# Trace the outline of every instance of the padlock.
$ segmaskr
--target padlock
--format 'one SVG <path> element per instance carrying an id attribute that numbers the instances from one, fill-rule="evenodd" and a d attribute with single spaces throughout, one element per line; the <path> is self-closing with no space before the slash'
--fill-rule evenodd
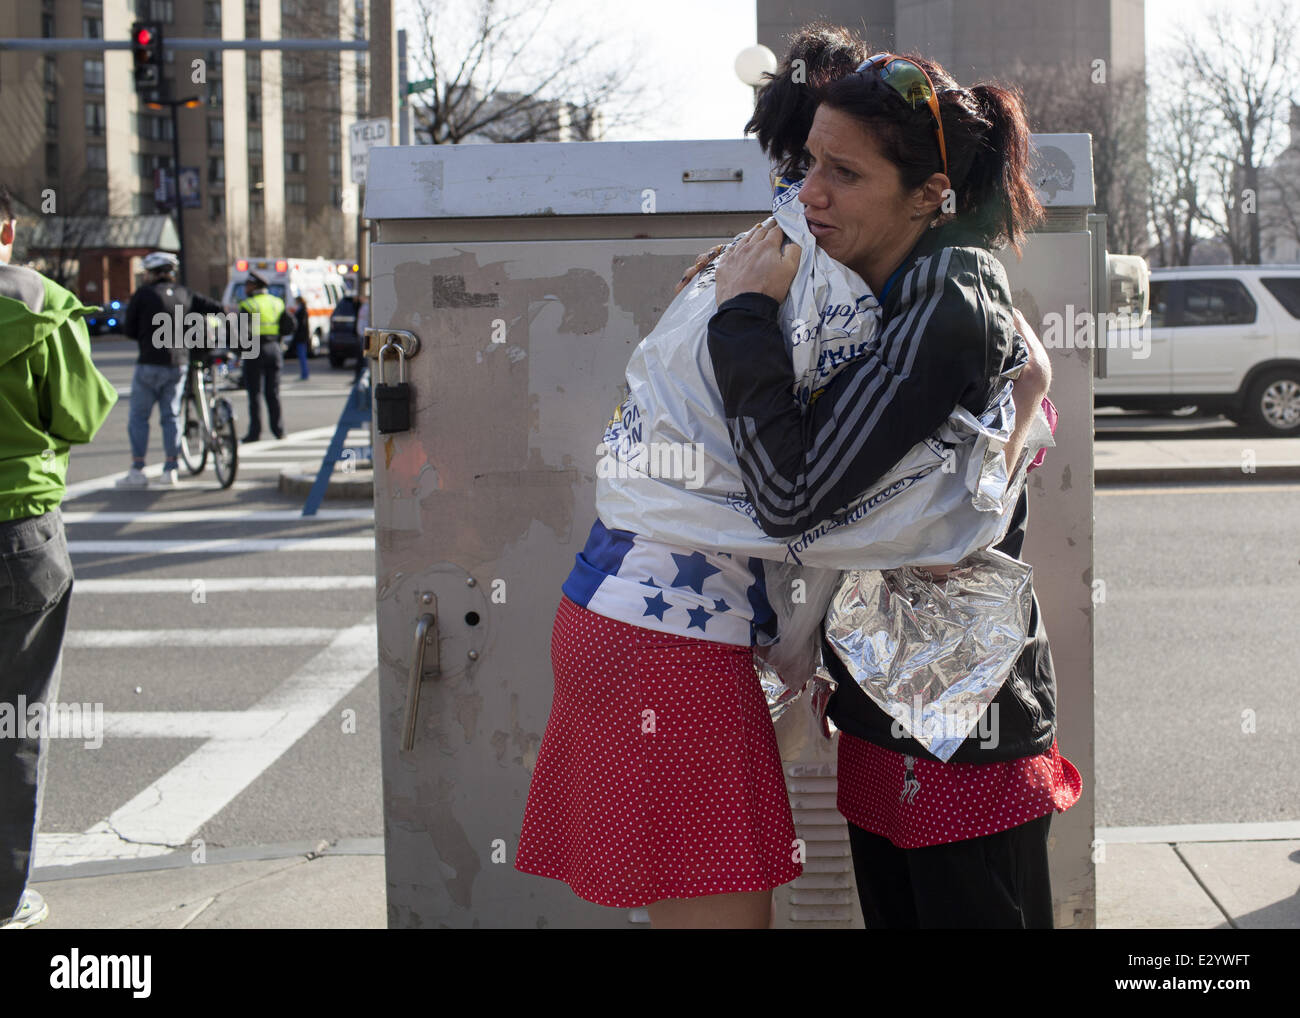
<path id="1" fill-rule="evenodd" d="M 411 385 L 405 380 L 405 353 L 400 343 L 391 340 L 380 349 L 377 364 L 380 381 L 374 388 L 376 419 L 376 431 L 384 434 L 410 431 L 410 419 Z M 395 385 L 383 382 L 384 353 L 391 348 L 396 349 L 399 361 L 399 380 Z"/>

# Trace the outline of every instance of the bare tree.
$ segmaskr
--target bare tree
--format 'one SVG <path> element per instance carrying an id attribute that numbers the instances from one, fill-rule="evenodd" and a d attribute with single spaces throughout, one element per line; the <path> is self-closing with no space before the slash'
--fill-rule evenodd
<path id="1" fill-rule="evenodd" d="M 610 127 L 640 124 L 645 114 L 644 90 L 631 84 L 635 61 L 628 57 L 604 68 L 599 58 L 602 44 L 573 29 L 561 45 L 536 46 L 535 41 L 554 5 L 550 0 L 532 8 L 519 0 L 477 0 L 467 23 L 457 27 L 450 25 L 453 10 L 466 6 L 450 0 L 418 0 L 419 40 L 412 57 L 419 74 L 433 82 L 429 90 L 411 98 L 417 133 L 435 144 L 454 144 L 475 138 L 496 142 L 557 140 L 565 127 L 577 139 L 592 140 Z"/>
<path id="2" fill-rule="evenodd" d="M 1207 100 L 1192 93 L 1187 86 L 1187 70 L 1178 54 L 1167 53 L 1153 61 L 1155 72 L 1151 77 L 1149 156 L 1151 169 L 1149 199 L 1150 218 L 1157 242 L 1150 256 L 1161 266 L 1187 265 L 1200 235 L 1197 227 L 1211 220 L 1203 207 L 1207 183 L 1206 170 L 1214 143 L 1213 111 Z"/>
<path id="3" fill-rule="evenodd" d="M 1178 39 L 1194 90 L 1207 101 L 1223 128 L 1211 164 L 1217 186 L 1216 200 L 1201 207 L 1202 216 L 1223 237 L 1236 260 L 1258 265 L 1261 254 L 1261 224 L 1257 209 L 1260 193 L 1260 168 L 1276 153 L 1281 124 L 1287 114 L 1296 71 L 1296 27 L 1294 11 L 1288 1 L 1267 9 L 1257 0 L 1251 12 L 1243 15 L 1234 8 L 1217 9 L 1207 16 L 1204 36 L 1184 27 Z"/>
<path id="4" fill-rule="evenodd" d="M 1292 115 L 1293 132 L 1292 143 L 1262 175 L 1261 212 L 1261 227 L 1265 237 L 1288 240 L 1292 245 L 1300 246 L 1300 139 L 1295 130 L 1300 112 L 1298 108 Z"/>
<path id="5" fill-rule="evenodd" d="M 1145 151 L 1147 128 L 1145 113 L 1146 85 L 1141 73 L 1116 71 L 1088 66 L 1025 66 L 1021 64 L 1005 76 L 1020 88 L 1032 131 L 1038 132 L 1086 132 L 1092 136 L 1093 166 L 1097 210 L 1108 215 L 1108 248 L 1118 252 L 1145 253 L 1150 245 L 1148 188 L 1149 172 Z"/>

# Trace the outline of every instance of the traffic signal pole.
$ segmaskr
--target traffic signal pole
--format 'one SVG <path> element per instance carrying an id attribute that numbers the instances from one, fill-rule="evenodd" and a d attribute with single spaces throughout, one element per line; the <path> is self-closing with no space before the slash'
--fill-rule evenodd
<path id="1" fill-rule="evenodd" d="M 199 105 L 198 97 L 188 97 L 184 99 L 158 99 L 146 101 L 145 105 L 151 108 L 169 107 L 172 127 L 172 190 L 180 254 L 179 259 L 179 282 L 186 286 L 185 252 L 183 217 L 184 208 L 180 193 L 179 175 L 180 169 L 179 128 L 177 112 L 179 107 L 193 108 Z"/>

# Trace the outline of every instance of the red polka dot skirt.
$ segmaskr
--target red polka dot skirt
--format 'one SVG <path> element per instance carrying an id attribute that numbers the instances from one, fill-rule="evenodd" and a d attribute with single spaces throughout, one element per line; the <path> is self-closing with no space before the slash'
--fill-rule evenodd
<path id="1" fill-rule="evenodd" d="M 799 877 L 794 827 L 773 726 L 752 662 L 752 649 L 652 631 L 598 615 L 563 598 L 557 611 L 551 645 L 555 696 L 528 794 L 515 866 L 524 872 L 565 881 L 582 899 L 611 907 L 641 907 L 663 899 L 771 889 Z"/>
<path id="2" fill-rule="evenodd" d="M 942 762 L 909 756 L 854 737 L 842 731 L 838 733 L 838 810 L 848 821 L 865 830 L 889 839 L 896 847 L 907 849 L 944 844 L 1002 832 L 1054 812 L 1065 812 L 1079 799 L 1082 788 L 1081 776 L 1073 764 L 1060 754 L 1055 739 L 1048 751 L 1040 755 L 984 764 Z"/>

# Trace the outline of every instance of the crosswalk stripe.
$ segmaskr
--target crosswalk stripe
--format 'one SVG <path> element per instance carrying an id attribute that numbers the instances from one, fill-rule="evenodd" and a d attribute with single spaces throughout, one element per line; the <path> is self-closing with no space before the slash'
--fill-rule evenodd
<path id="1" fill-rule="evenodd" d="M 74 587 L 74 595 L 176 593 L 191 594 L 196 588 L 195 583 L 201 582 L 204 593 L 303 591 L 318 591 L 375 588 L 375 577 L 367 575 L 324 575 L 318 576 L 266 577 L 222 577 L 197 579 L 181 578 L 127 579 L 76 579 Z"/>
<path id="2" fill-rule="evenodd" d="M 64 646 L 76 649 L 103 649 L 147 647 L 171 647 L 296 646 L 328 643 L 338 632 L 336 628 L 313 627 L 250 627 L 227 629 L 196 628 L 181 629 L 141 629 L 71 630 L 66 633 Z"/>
<path id="3" fill-rule="evenodd" d="M 126 474 L 126 470 L 69 484 L 65 488 L 64 503 L 84 496 L 115 489 L 117 481 Z M 293 443 L 324 439 L 326 447 L 336 429 L 336 425 L 326 425 L 289 433 L 282 442 Z M 186 482 L 186 487 L 195 490 L 217 489 L 219 485 L 214 481 L 201 481 L 192 479 Z M 161 474 L 162 464 L 156 463 L 146 467 L 144 471 L 146 477 L 153 478 Z M 252 487 L 265 486 L 265 481 L 261 484 L 236 481 L 232 488 L 239 490 L 247 490 Z M 140 488 L 122 490 L 154 490 L 158 489 Z"/>
<path id="4" fill-rule="evenodd" d="M 103 821 L 78 834 L 39 835 L 34 866 L 66 865 L 95 859 L 140 857 L 163 854 L 186 844 L 212 817 L 216 816 L 375 670 L 377 655 L 373 616 L 356 625 L 331 634 L 330 643 L 248 711 L 251 715 L 276 714 L 277 720 L 254 737 L 220 735 L 213 737 Z M 222 723 L 212 720 L 214 731 Z"/>
<path id="5" fill-rule="evenodd" d="M 249 739 L 262 737 L 284 717 L 280 712 L 249 710 L 232 710 L 228 711 L 173 711 L 105 712 L 102 716 L 102 735 L 106 738 L 128 738 Z"/>
<path id="6" fill-rule="evenodd" d="M 80 511 L 68 511 L 61 513 L 66 524 L 90 524 L 135 523 L 157 525 L 181 523 L 231 521 L 264 522 L 304 522 L 299 509 L 277 510 L 215 509 L 196 510 L 164 510 L 131 512 L 104 510 Z M 369 508 L 320 508 L 314 516 L 314 520 L 373 520 L 373 510 Z"/>
<path id="7" fill-rule="evenodd" d="M 331 551 L 374 551 L 374 536 L 361 538 L 342 537 L 290 538 L 225 538 L 202 540 L 143 540 L 131 539 L 109 540 L 73 540 L 67 542 L 70 554 L 187 554 Z"/>

